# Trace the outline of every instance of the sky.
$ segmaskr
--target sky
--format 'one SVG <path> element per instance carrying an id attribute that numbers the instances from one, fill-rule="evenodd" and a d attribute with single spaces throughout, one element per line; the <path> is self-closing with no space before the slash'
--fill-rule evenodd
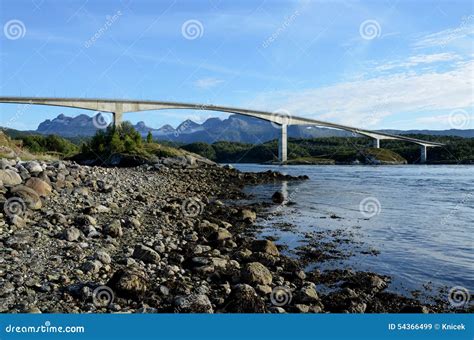
<path id="1" fill-rule="evenodd" d="M 101 0 L 0 0 L 0 96 L 80 97 L 142 99 L 214 104 L 281 112 L 369 129 L 474 129 L 474 2 L 467 0 L 312 1 L 210 0 L 203 1 Z M 62 113 L 71 116 L 97 112 L 66 108 L 0 104 L 0 126 L 18 129 L 36 129 L 39 123 Z M 126 119 L 135 123 L 142 120 L 155 129 L 165 124 L 177 125 L 188 118 L 201 122 L 210 117 L 228 115 L 204 111 L 176 111 L 168 110 L 124 114 Z"/>

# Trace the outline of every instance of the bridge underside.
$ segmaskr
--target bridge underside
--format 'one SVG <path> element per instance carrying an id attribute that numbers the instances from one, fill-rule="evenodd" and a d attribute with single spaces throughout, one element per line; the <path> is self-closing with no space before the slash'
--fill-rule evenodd
<path id="1" fill-rule="evenodd" d="M 174 109 L 181 109 L 204 110 L 223 112 L 244 115 L 268 121 L 277 124 L 281 127 L 281 133 L 279 145 L 279 159 L 282 163 L 287 161 L 287 126 L 294 125 L 309 125 L 320 126 L 344 130 L 357 134 L 369 137 L 374 139 L 374 147 L 380 147 L 380 140 L 388 139 L 405 141 L 415 143 L 420 145 L 422 149 L 421 156 L 421 162 L 426 162 L 427 147 L 433 147 L 442 146 L 443 144 L 421 140 L 404 136 L 401 136 L 363 129 L 317 120 L 274 112 L 270 112 L 204 104 L 177 103 L 171 102 L 104 99 L 62 98 L 15 97 L 0 97 L 0 103 L 7 103 L 33 105 L 44 105 L 77 108 L 96 111 L 113 113 L 114 119 L 114 125 L 120 125 L 123 119 L 123 114 L 129 112 L 149 111 L 153 110 Z"/>

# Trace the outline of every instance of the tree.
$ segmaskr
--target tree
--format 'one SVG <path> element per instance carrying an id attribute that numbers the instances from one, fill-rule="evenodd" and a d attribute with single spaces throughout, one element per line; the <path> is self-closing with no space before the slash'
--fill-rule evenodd
<path id="1" fill-rule="evenodd" d="M 149 143 L 149 144 L 153 142 L 153 137 L 151 131 L 149 131 L 146 138 L 147 143 Z"/>

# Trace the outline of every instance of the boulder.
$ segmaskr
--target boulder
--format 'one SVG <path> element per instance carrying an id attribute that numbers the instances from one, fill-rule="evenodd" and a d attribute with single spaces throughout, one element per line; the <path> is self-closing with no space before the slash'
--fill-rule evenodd
<path id="1" fill-rule="evenodd" d="M 246 264 L 241 273 L 242 278 L 246 283 L 255 284 L 270 285 L 272 282 L 272 275 L 269 269 L 262 264 L 258 262 L 253 262 Z"/>
<path id="2" fill-rule="evenodd" d="M 106 234 L 110 236 L 115 238 L 123 236 L 123 231 L 122 229 L 120 220 L 114 220 L 114 221 L 105 227 L 105 230 Z"/>
<path id="3" fill-rule="evenodd" d="M 64 239 L 71 242 L 78 240 L 80 238 L 81 234 L 80 230 L 74 227 L 70 227 L 70 228 L 65 229 L 62 236 L 63 236 L 63 240 Z"/>
<path id="4" fill-rule="evenodd" d="M 11 192 L 12 196 L 18 197 L 22 199 L 26 204 L 28 208 L 34 210 L 38 210 L 42 208 L 42 202 L 38 194 L 32 189 L 26 186 L 22 185 L 18 185 L 11 189 Z"/>
<path id="5" fill-rule="evenodd" d="M 212 235 L 212 239 L 216 241 L 222 241 L 233 238 L 232 237 L 232 234 L 226 229 L 222 228 L 218 228 L 218 230 L 214 233 Z"/>
<path id="6" fill-rule="evenodd" d="M 266 313 L 266 307 L 264 302 L 262 298 L 258 296 L 254 288 L 246 284 L 239 284 L 232 288 L 231 293 L 225 303 L 226 307 L 226 311 L 232 313 Z"/>
<path id="7" fill-rule="evenodd" d="M 27 169 L 30 174 L 34 174 L 42 172 L 43 170 L 42 166 L 37 162 L 35 161 L 28 161 L 23 164 L 23 166 Z"/>
<path id="8" fill-rule="evenodd" d="M 316 290 L 316 286 L 314 283 L 310 282 L 302 286 L 298 293 L 297 297 L 298 301 L 302 302 L 303 303 L 312 303 L 317 302 L 320 300 Z"/>
<path id="9" fill-rule="evenodd" d="M 272 241 L 268 240 L 257 240 L 252 243 L 252 251 L 265 253 L 274 256 L 279 256 L 279 252 L 277 247 L 276 246 Z"/>
<path id="10" fill-rule="evenodd" d="M 160 255 L 154 250 L 144 245 L 138 244 L 135 248 L 133 253 L 133 257 L 136 259 L 141 260 L 146 263 L 151 263 L 158 264 L 160 261 Z"/>
<path id="11" fill-rule="evenodd" d="M 176 308 L 175 311 L 181 313 L 213 313 L 213 308 L 211 303 L 207 295 L 203 294 L 191 294 L 184 296 L 178 296 L 175 300 L 175 304 Z"/>
<path id="12" fill-rule="evenodd" d="M 35 177 L 31 177 L 33 178 L 28 179 L 24 186 L 26 186 L 32 189 L 39 195 L 45 197 L 50 195 L 52 191 L 52 188 L 47 182 Z"/>
<path id="13" fill-rule="evenodd" d="M 282 204 L 285 200 L 285 198 L 282 192 L 278 191 L 276 191 L 272 196 L 272 201 L 277 204 Z"/>
<path id="14" fill-rule="evenodd" d="M 242 211 L 241 209 L 240 215 L 241 219 L 246 222 L 252 223 L 256 221 L 256 212 L 253 211 L 249 209 L 243 209 Z"/>
<path id="15" fill-rule="evenodd" d="M 7 170 L 0 170 L 0 179 L 3 183 L 3 185 L 8 186 L 14 186 L 18 185 L 22 183 L 22 179 L 18 173 L 10 169 L 5 169 Z"/>
<path id="16" fill-rule="evenodd" d="M 137 268 L 130 267 L 121 269 L 114 273 L 109 281 L 108 280 L 107 286 L 111 288 L 117 295 L 126 298 L 137 299 L 141 297 L 147 291 L 148 287 L 148 279 L 145 273 Z"/>

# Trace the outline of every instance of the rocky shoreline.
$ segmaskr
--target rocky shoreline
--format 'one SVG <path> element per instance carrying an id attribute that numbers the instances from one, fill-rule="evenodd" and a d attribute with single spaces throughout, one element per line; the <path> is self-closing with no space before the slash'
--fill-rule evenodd
<path id="1" fill-rule="evenodd" d="M 0 217 L 0 313 L 106 313 L 113 312 L 136 313 L 315 313 L 338 312 L 360 313 L 379 312 L 441 312 L 444 306 L 423 305 L 419 301 L 384 292 L 391 278 L 375 274 L 336 270 L 320 273 L 305 273 L 300 262 L 282 255 L 279 248 L 271 240 L 257 240 L 255 221 L 265 206 L 230 204 L 225 201 L 244 199 L 243 186 L 285 180 L 306 180 L 303 176 L 293 177 L 269 171 L 264 173 L 242 173 L 232 168 L 208 164 L 184 163 L 166 159 L 157 164 L 128 168 L 108 168 L 83 166 L 70 162 L 39 163 L 34 161 L 24 162 L 0 159 L 0 203 L 4 208 Z M 318 291 L 317 284 L 338 282 L 338 288 L 326 295 Z M 273 197 L 274 204 L 281 204 L 279 194 Z"/>

